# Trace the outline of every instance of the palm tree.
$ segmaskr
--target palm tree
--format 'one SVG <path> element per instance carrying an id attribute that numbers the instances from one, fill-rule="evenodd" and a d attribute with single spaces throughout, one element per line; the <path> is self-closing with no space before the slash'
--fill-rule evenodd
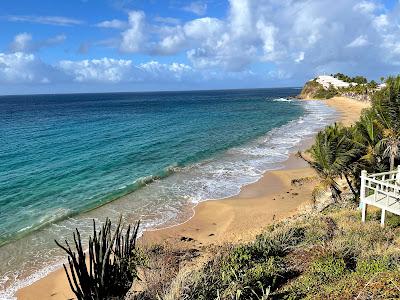
<path id="1" fill-rule="evenodd" d="M 331 190 L 333 196 L 336 200 L 341 198 L 341 191 L 337 179 L 340 177 L 344 176 L 352 192 L 356 195 L 356 191 L 352 185 L 349 176 L 352 172 L 352 165 L 359 153 L 359 149 L 352 141 L 350 134 L 350 130 L 337 123 L 328 127 L 325 130 L 318 133 L 315 143 L 307 152 L 311 155 L 311 159 L 307 158 L 300 153 L 299 154 L 302 158 L 308 162 L 313 169 L 315 169 L 321 180 L 320 184 L 315 190 L 324 190 L 328 188 Z"/>
<path id="2" fill-rule="evenodd" d="M 382 141 L 383 137 L 382 132 L 378 123 L 377 124 L 376 116 L 373 110 L 367 109 L 361 114 L 360 119 L 356 124 L 354 128 L 353 137 L 353 142 L 360 147 L 360 151 L 361 157 L 359 158 L 359 162 L 358 167 L 355 174 L 359 174 L 362 168 L 371 171 L 381 171 L 385 170 L 385 166 L 383 164 L 383 159 L 382 155 L 384 146 Z"/>
<path id="3" fill-rule="evenodd" d="M 395 159 L 399 156 L 400 142 L 400 77 L 395 78 L 390 78 L 387 80 L 388 88 L 384 97 L 375 102 L 373 107 L 381 132 L 382 130 L 383 139 L 382 141 L 385 146 L 384 156 L 389 157 L 390 170 L 394 170 Z"/>

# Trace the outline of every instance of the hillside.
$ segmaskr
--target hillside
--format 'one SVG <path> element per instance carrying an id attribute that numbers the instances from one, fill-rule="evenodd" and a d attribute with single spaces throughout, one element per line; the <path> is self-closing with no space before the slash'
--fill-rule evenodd
<path id="1" fill-rule="evenodd" d="M 148 289 L 131 296 L 129 300 L 146 299 L 214 299 L 217 294 L 219 299 L 390 299 L 398 299 L 400 282 L 400 257 L 399 253 L 400 241 L 396 237 L 400 233 L 399 218 L 391 215 L 387 227 L 383 230 L 379 224 L 379 212 L 370 215 L 367 225 L 360 222 L 360 214 L 354 202 L 349 208 L 332 207 L 323 213 L 316 212 L 295 217 L 270 226 L 252 242 L 238 245 L 229 245 L 209 250 L 210 261 L 195 268 L 192 263 L 186 268 L 179 268 L 176 263 L 184 257 L 189 260 L 194 259 L 190 252 L 177 254 L 175 250 L 161 247 L 154 250 L 152 258 L 158 261 L 153 267 L 162 265 L 165 273 L 160 276 L 144 276 L 152 281 L 147 283 Z"/>
<path id="2" fill-rule="evenodd" d="M 342 96 L 361 101 L 370 101 L 373 94 L 383 88 L 385 84 L 378 85 L 375 81 L 368 82 L 366 78 L 361 76 L 357 76 L 352 78 L 339 73 L 332 76 L 321 75 L 312 80 L 306 82 L 298 98 L 303 99 L 328 99 L 337 96 Z"/>
<path id="3" fill-rule="evenodd" d="M 337 94 L 337 90 L 330 88 L 324 88 L 322 84 L 321 84 L 315 80 L 311 80 L 306 83 L 303 88 L 298 98 L 303 99 L 327 99 L 331 98 Z"/>

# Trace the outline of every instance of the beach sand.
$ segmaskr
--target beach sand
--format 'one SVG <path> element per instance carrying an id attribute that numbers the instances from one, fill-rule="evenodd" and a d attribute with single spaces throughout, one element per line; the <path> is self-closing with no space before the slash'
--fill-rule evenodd
<path id="1" fill-rule="evenodd" d="M 335 97 L 324 101 L 329 105 L 334 108 L 341 114 L 340 118 L 340 122 L 347 126 L 351 125 L 353 123 L 358 120 L 362 110 L 371 106 L 369 102 L 364 102 L 351 99 L 344 97 Z"/>
<path id="2" fill-rule="evenodd" d="M 145 232 L 141 240 L 146 243 L 165 243 L 180 247 L 201 247 L 213 244 L 218 245 L 225 243 L 230 243 L 250 241 L 266 227 L 275 221 L 295 214 L 301 206 L 309 204 L 312 199 L 311 195 L 315 182 L 311 180 L 298 185 L 292 185 L 291 180 L 315 176 L 314 171 L 306 165 L 306 163 L 292 154 L 284 164 L 284 169 L 266 172 L 260 180 L 243 188 L 239 195 L 226 199 L 201 202 L 194 210 L 194 216 L 188 221 L 180 225 L 169 228 Z M 64 272 L 61 268 L 29 286 L 19 290 L 16 295 L 18 299 L 48 299 L 57 300 L 75 298 L 70 289 Z M 341 114 L 340 121 L 347 125 L 357 120 L 362 110 L 370 104 L 341 97 L 336 97 L 325 101 L 328 105 L 334 108 Z M 297 150 L 305 150 L 312 142 L 312 138 L 300 144 Z"/>

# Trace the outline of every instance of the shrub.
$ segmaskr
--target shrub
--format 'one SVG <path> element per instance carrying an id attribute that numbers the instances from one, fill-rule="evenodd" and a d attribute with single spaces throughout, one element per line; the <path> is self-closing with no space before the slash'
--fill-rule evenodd
<path id="1" fill-rule="evenodd" d="M 310 271 L 312 276 L 319 279 L 317 281 L 325 282 L 338 279 L 345 274 L 346 270 L 346 264 L 343 258 L 336 258 L 332 256 L 327 256 L 329 257 L 324 257 L 320 258 L 311 265 Z"/>
<path id="2" fill-rule="evenodd" d="M 314 96 L 314 98 L 321 99 L 329 99 L 337 95 L 338 93 L 338 91 L 333 87 L 332 86 L 327 89 L 325 89 L 321 86 L 316 92 Z"/>
<path id="3" fill-rule="evenodd" d="M 265 233 L 257 237 L 255 242 L 234 247 L 228 247 L 219 255 L 212 260 L 201 270 L 199 279 L 191 285 L 187 292 L 180 298 L 187 299 L 266 299 L 270 292 L 276 289 L 291 276 L 291 268 L 287 266 L 284 256 L 291 251 L 304 239 L 304 228 L 288 227 L 283 226 Z"/>
<path id="4" fill-rule="evenodd" d="M 360 259 L 357 263 L 356 273 L 360 276 L 368 276 L 368 277 L 377 273 L 381 273 L 390 270 L 390 268 L 395 266 L 395 261 L 394 263 L 393 257 L 384 256 L 382 257 L 377 256 L 375 257 L 371 257 L 367 259 Z"/>

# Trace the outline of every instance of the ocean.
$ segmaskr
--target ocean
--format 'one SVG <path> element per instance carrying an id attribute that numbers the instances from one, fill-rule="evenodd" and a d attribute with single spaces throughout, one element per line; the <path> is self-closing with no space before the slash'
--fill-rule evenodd
<path id="1" fill-rule="evenodd" d="M 279 169 L 299 142 L 331 123 L 336 113 L 322 102 L 288 100 L 300 92 L 295 88 L 266 89 L 177 92 L 4 96 L 0 97 L 0 299 L 9 298 L 17 288 L 28 284 L 60 266 L 65 256 L 55 245 L 54 239 L 63 240 L 71 237 L 73 228 L 79 228 L 85 238 L 91 233 L 93 218 L 100 222 L 107 217 L 115 219 L 121 214 L 126 222 L 141 220 L 143 229 L 175 225 L 190 218 L 193 206 L 202 201 L 229 197 L 239 193 L 241 187 L 258 180 L 266 170 Z"/>

